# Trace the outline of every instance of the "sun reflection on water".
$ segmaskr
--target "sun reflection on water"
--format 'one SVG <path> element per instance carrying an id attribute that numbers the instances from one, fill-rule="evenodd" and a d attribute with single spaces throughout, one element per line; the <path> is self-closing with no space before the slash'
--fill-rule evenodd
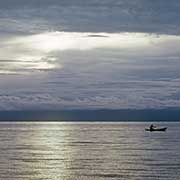
<path id="1" fill-rule="evenodd" d="M 179 143 L 176 139 L 179 139 L 179 124 L 175 123 L 167 123 L 169 130 L 167 134 L 161 133 L 150 134 L 144 131 L 147 123 L 135 123 L 121 122 L 111 123 L 101 122 L 91 123 L 79 122 L 73 123 L 63 122 L 2 122 L 0 125 L 1 130 L 0 133 L 0 169 L 1 179 L 49 179 L 53 180 L 70 179 L 84 179 L 89 180 L 93 179 L 97 180 L 102 179 L 129 179 L 144 179 L 150 176 L 149 180 L 160 179 L 173 179 L 178 180 L 179 176 L 178 172 L 179 164 Z M 167 159 L 167 152 L 171 156 Z M 167 172 L 167 168 L 173 170 Z M 173 148 L 170 147 L 173 143 Z M 175 139 L 174 135 L 178 137 Z"/>

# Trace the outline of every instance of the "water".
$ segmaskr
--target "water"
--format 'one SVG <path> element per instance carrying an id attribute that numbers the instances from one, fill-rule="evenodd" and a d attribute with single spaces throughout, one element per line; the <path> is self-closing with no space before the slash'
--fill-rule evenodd
<path id="1" fill-rule="evenodd" d="M 5 180 L 23 179 L 24 180 L 85 180 L 117 179 L 146 180 L 179 180 L 180 174 L 180 123 L 161 123 L 162 126 L 168 126 L 167 132 L 152 132 L 154 133 L 145 132 L 144 128 L 149 124 L 145 123 L 62 123 L 37 123 L 31 122 L 13 123 L 0 123 L 0 179 Z"/>

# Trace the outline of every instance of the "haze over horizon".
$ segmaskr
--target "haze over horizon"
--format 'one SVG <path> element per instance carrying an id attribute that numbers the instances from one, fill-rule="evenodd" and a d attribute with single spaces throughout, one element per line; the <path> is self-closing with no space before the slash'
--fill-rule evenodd
<path id="1" fill-rule="evenodd" d="M 23 0 L 7 0 L 0 3 L 0 111 L 9 110 L 58 110 L 62 109 L 66 110 L 71 109 L 153 109 L 180 108 L 180 53 L 179 49 L 180 43 L 180 1 L 176 0 L 171 1 L 163 0 L 135 0 L 131 1 L 123 0 L 93 0 L 89 1 L 77 0 L 33 0 L 29 1 Z"/>

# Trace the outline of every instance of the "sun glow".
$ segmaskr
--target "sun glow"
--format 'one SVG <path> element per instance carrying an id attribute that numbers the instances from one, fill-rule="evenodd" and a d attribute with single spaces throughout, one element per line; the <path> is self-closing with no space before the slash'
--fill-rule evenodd
<path id="1" fill-rule="evenodd" d="M 141 33 L 94 33 L 88 32 L 84 33 L 78 32 L 46 32 L 40 34 L 21 36 L 17 36 L 2 42 L 0 46 L 0 61 L 3 65 L 1 68 L 1 72 L 5 72 L 9 71 L 13 72 L 17 69 L 30 70 L 45 70 L 57 68 L 62 68 L 61 59 L 53 55 L 53 53 L 65 51 L 87 51 L 97 49 L 101 49 L 106 50 L 115 49 L 127 55 L 134 54 L 132 53 L 140 54 L 141 56 L 145 55 L 160 54 L 165 54 L 169 51 L 171 44 L 176 45 L 177 48 L 180 44 L 180 36 L 161 35 Z M 176 48 L 171 48 L 171 53 L 177 52 L 179 50 Z"/>
<path id="2" fill-rule="evenodd" d="M 60 51 L 67 50 L 85 50 L 99 48 L 122 48 L 143 47 L 144 45 L 148 45 L 150 42 L 152 37 L 147 37 L 146 34 L 140 33 L 113 33 L 85 33 L 65 32 L 50 32 L 46 33 L 41 34 L 24 37 L 13 39 L 12 43 L 19 44 L 23 43 L 30 49 L 34 49 L 39 50 L 43 52 L 48 52 L 60 50 Z"/>

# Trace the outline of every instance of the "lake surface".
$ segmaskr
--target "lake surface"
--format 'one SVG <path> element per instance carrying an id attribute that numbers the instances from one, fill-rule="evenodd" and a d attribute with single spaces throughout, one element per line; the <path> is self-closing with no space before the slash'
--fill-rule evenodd
<path id="1" fill-rule="evenodd" d="M 160 126 L 168 126 L 167 132 L 145 132 L 144 128 L 150 124 L 148 123 L 72 123 L 52 122 L 54 123 L 42 122 L 38 123 L 32 122 L 4 122 L 0 124 L 0 179 L 5 180 L 12 180 L 16 179 L 29 180 L 93 180 L 109 179 L 140 180 L 179 180 L 180 176 L 180 123 L 159 123 Z"/>

